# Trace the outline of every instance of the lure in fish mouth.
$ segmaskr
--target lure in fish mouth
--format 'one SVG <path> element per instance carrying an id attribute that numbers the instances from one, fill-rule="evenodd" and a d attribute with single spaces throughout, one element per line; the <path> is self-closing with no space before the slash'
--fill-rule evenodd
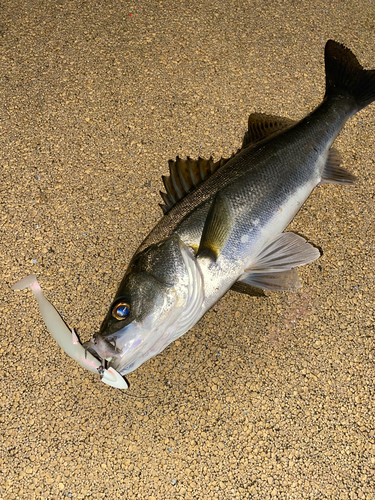
<path id="1" fill-rule="evenodd" d="M 30 288 L 39 305 L 41 313 L 46 325 L 52 336 L 63 350 L 83 367 L 94 373 L 100 373 L 102 381 L 106 384 L 116 388 L 127 389 L 128 386 L 126 382 L 114 368 L 105 369 L 99 361 L 90 354 L 88 355 L 86 351 L 79 341 L 73 329 L 70 331 L 55 308 L 45 297 L 34 273 L 20 280 L 12 286 L 12 290 L 21 290 L 26 288 Z"/>
<path id="2" fill-rule="evenodd" d="M 299 235 L 284 231 L 318 183 L 352 184 L 356 178 L 341 166 L 340 155 L 332 145 L 348 118 L 375 100 L 375 71 L 364 70 L 352 52 L 339 43 L 329 40 L 325 48 L 326 90 L 322 103 L 310 114 L 298 122 L 286 118 L 256 113 L 250 115 L 241 149 L 230 158 L 217 161 L 187 158 L 169 162 L 170 175 L 163 178 L 166 193 L 161 193 L 163 217 L 141 244 L 132 259 L 98 333 L 84 346 L 105 364 L 122 375 L 129 373 L 166 348 L 169 344 L 189 330 L 229 289 L 250 295 L 264 295 L 264 290 L 272 291 L 298 289 L 300 284 L 296 268 L 314 261 L 319 257 L 320 251 Z"/>

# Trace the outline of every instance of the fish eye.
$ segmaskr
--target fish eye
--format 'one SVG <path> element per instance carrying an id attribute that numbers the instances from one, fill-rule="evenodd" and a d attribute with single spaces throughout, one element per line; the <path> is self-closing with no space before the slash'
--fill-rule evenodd
<path id="1" fill-rule="evenodd" d="M 112 307 L 112 316 L 118 320 L 122 320 L 127 318 L 129 316 L 130 312 L 130 307 L 126 302 L 122 301 L 121 301 L 117 303 Z"/>

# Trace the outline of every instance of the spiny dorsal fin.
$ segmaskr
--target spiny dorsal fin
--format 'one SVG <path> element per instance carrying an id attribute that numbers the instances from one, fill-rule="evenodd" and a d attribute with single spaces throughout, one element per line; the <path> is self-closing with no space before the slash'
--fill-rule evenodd
<path id="1" fill-rule="evenodd" d="M 291 119 L 258 113 L 253 113 L 249 115 L 248 126 L 248 130 L 245 134 L 241 148 L 229 158 L 222 158 L 218 161 L 214 163 L 212 157 L 208 161 L 199 157 L 197 161 L 188 157 L 185 161 L 177 156 L 176 161 L 169 160 L 169 166 L 170 176 L 162 176 L 166 193 L 160 192 L 162 198 L 164 203 L 159 205 L 165 214 L 179 201 L 192 191 L 243 149 L 275 134 L 297 123 Z"/>
<path id="2" fill-rule="evenodd" d="M 188 157 L 184 159 L 177 157 L 175 161 L 169 159 L 169 164 L 170 176 L 162 176 L 166 193 L 159 191 L 165 205 L 159 204 L 165 214 L 179 201 L 192 191 L 199 185 L 213 174 L 216 170 L 224 165 L 230 158 L 222 158 L 218 161 L 214 163 L 212 157 L 208 160 L 200 158 L 194 160 Z"/>
<path id="3" fill-rule="evenodd" d="M 255 144 L 266 138 L 270 137 L 272 135 L 288 128 L 295 124 L 297 122 L 288 118 L 281 117 L 259 113 L 253 113 L 249 115 L 248 124 L 248 131 L 246 132 L 243 140 L 242 149 L 246 148 L 251 144 Z"/>

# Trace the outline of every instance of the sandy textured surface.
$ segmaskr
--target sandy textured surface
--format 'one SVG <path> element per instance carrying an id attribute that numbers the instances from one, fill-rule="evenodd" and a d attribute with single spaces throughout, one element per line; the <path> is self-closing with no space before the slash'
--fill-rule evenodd
<path id="1" fill-rule="evenodd" d="M 1 107 L 1 345 L 1 499 L 15 499 L 309 499 L 375 499 L 374 236 L 375 104 L 351 118 L 336 143 L 346 167 L 359 177 L 355 187 L 318 186 L 290 227 L 323 249 L 322 258 L 299 272 L 304 286 L 298 293 L 268 293 L 264 300 L 228 293 L 189 333 L 128 377 L 131 387 L 127 393 L 107 387 L 64 355 L 47 332 L 30 291 L 12 292 L 9 286 L 28 273 L 36 273 L 46 294 L 84 341 L 97 331 L 133 252 L 161 215 L 158 191 L 170 157 L 227 156 L 240 145 L 250 111 L 266 112 L 299 119 L 318 104 L 324 93 L 323 46 L 329 37 L 348 45 L 367 68 L 375 68 L 375 10 L 373 0 L 353 2 L 293 1 L 175 1 L 145 2 L 38 0 L 34 2 L 4 1 L 0 13 Z"/>

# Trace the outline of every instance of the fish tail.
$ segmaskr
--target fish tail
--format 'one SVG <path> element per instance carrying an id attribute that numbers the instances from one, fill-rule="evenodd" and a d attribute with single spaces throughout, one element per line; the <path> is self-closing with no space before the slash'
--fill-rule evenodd
<path id="1" fill-rule="evenodd" d="M 328 40 L 325 49 L 326 90 L 325 97 L 344 96 L 350 96 L 354 101 L 356 106 L 355 113 L 375 100 L 375 70 L 365 70 L 358 61 L 355 55 L 347 48 L 343 45 L 332 40 Z"/>

